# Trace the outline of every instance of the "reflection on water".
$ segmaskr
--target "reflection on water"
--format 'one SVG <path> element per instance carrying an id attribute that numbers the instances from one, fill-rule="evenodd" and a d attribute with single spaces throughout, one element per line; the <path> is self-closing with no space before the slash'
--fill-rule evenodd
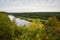
<path id="1" fill-rule="evenodd" d="M 31 22 L 18 18 L 17 18 L 11 15 L 8 15 L 8 16 L 13 23 L 14 19 L 17 26 L 23 26 L 31 24 L 29 23 Z"/>

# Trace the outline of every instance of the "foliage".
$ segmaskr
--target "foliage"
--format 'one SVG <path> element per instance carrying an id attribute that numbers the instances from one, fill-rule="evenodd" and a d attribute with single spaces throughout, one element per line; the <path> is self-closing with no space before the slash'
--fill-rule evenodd
<path id="1" fill-rule="evenodd" d="M 58 21 L 58 20 L 55 16 L 47 18 L 49 19 L 43 22 L 46 22 L 44 24 L 42 23 L 40 18 L 35 19 L 25 18 L 23 19 L 32 20 L 32 23 L 31 21 L 29 26 L 24 25 L 26 26 L 21 27 L 17 27 L 15 23 L 16 22 L 11 22 L 9 19 L 7 14 L 5 13 L 0 13 L 0 40 L 59 40 L 60 36 L 60 21 Z"/>
<path id="2" fill-rule="evenodd" d="M 48 37 L 48 40 L 59 40 L 60 38 L 60 30 L 57 29 L 60 28 L 60 24 L 58 20 L 55 16 L 52 17 L 48 18 L 48 19 L 45 24 L 46 29 L 46 33 Z"/>
<path id="3" fill-rule="evenodd" d="M 27 26 L 21 27 L 17 27 L 17 28 L 16 32 L 15 32 L 17 36 L 16 39 L 19 40 L 17 39 L 24 40 L 41 40 L 41 36 L 42 38 L 45 34 L 44 35 L 45 31 L 44 33 L 44 27 L 40 24 L 43 24 L 39 21 L 40 22 L 36 21 L 38 22 L 34 21 L 30 23 L 32 24 L 28 27 Z M 39 24 L 38 25 L 38 23 L 39 23 Z"/>
<path id="4" fill-rule="evenodd" d="M 12 40 L 14 35 L 14 32 L 16 25 L 10 21 L 7 15 L 8 14 L 4 14 L 0 13 L 0 40 Z"/>

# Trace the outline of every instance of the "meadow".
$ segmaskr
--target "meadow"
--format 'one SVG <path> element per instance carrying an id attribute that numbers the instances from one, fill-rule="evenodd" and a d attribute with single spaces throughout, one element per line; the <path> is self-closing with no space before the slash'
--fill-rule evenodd
<path id="1" fill-rule="evenodd" d="M 60 16 L 59 16 L 60 14 L 58 13 L 58 14 L 55 14 L 53 13 L 54 15 L 51 14 L 51 16 L 48 15 L 46 14 L 44 14 L 40 16 L 39 12 L 38 14 L 31 13 L 31 14 L 28 13 L 27 14 L 24 13 L 24 14 L 21 13 L 20 15 L 16 13 L 15 16 L 20 18 L 26 20 L 30 22 L 30 25 L 28 26 L 27 25 L 24 25 L 23 27 L 18 27 L 15 22 L 12 22 L 9 20 L 9 18 L 8 18 L 8 13 L 5 13 L 5 12 L 0 12 L 0 40 L 60 40 L 60 19 L 59 18 L 60 18 Z M 15 14 L 13 13 L 13 14 Z M 20 15 L 22 15 L 20 16 Z M 35 15 L 33 16 L 33 15 Z M 46 15 L 44 16 L 44 15 Z M 12 15 L 12 14 L 11 14 Z M 17 15 L 16 14 L 17 14 Z M 30 15 L 30 16 L 29 16 Z M 38 15 L 39 15 L 39 16 Z"/>

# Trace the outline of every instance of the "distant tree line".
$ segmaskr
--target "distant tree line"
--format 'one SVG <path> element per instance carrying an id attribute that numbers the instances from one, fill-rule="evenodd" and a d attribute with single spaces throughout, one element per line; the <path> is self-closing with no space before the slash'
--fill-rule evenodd
<path id="1" fill-rule="evenodd" d="M 47 19 L 52 16 L 56 16 L 59 20 L 60 18 L 60 12 L 29 12 L 25 13 L 9 13 L 7 14 L 13 15 L 17 17 L 19 16 L 31 18 L 38 18 Z"/>

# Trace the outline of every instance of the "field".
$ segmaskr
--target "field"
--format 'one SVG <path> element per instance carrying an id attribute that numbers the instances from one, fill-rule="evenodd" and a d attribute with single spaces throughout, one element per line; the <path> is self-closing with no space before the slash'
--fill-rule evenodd
<path id="1" fill-rule="evenodd" d="M 15 13 L 10 13 L 0 12 L 0 40 L 60 40 L 60 12 L 42 12 L 28 13 L 17 13 L 13 14 Z M 11 22 L 8 17 L 8 15 L 13 15 L 17 17 L 18 18 L 20 18 L 26 20 L 30 22 L 30 26 L 24 25 L 26 26 L 20 27 L 16 27 L 18 26 L 14 23 L 16 22 Z"/>

